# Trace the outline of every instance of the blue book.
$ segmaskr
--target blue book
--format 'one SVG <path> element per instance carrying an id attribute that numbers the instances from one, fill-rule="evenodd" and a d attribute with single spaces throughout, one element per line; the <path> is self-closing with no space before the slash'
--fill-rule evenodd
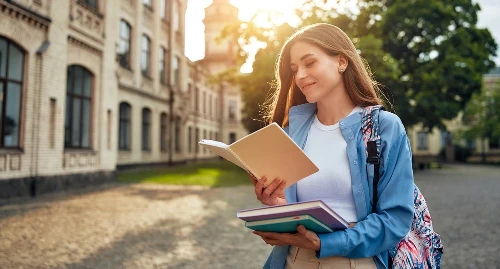
<path id="1" fill-rule="evenodd" d="M 328 233 L 333 231 L 333 230 L 315 218 L 309 215 L 298 215 L 300 216 L 295 216 L 263 220 L 255 221 L 248 221 L 245 223 L 246 227 L 258 231 L 272 232 L 289 233 L 293 233 L 297 232 L 298 225 L 304 225 L 307 230 L 310 230 L 316 233 Z"/>

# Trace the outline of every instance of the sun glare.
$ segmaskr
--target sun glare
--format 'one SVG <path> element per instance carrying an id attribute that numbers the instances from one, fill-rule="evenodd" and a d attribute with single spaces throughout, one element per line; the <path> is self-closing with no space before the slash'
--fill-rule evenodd
<path id="1" fill-rule="evenodd" d="M 274 25 L 279 25 L 285 23 L 295 26 L 300 25 L 300 20 L 295 13 L 295 9 L 303 6 L 306 0 L 230 0 L 230 3 L 237 7 L 239 11 L 238 17 L 242 21 L 248 21 L 252 20 L 260 27 L 271 27 Z M 212 0 L 189 0 L 186 15 L 186 55 L 192 60 L 197 60 L 203 58 L 204 54 L 203 45 L 203 28 L 202 19 L 204 15 L 204 9 L 212 3 Z M 355 9 L 357 0 L 335 0 L 329 1 L 317 0 L 312 1 L 322 5 L 325 10 L 334 10 L 338 12 Z M 252 65 L 255 55 L 259 48 L 262 48 L 262 43 L 256 42 L 243 49 L 250 53 L 246 63 L 241 67 L 241 72 L 246 73 L 252 72 Z"/>
<path id="2" fill-rule="evenodd" d="M 298 19 L 295 14 L 294 9 L 302 4 L 305 0 L 254 0 L 250 1 L 246 0 L 232 0 L 231 3 L 239 8 L 239 18 L 243 21 L 250 21 L 254 15 L 255 17 L 255 22 L 262 27 L 270 27 L 272 24 L 277 25 L 287 22 L 293 25 L 298 23 Z"/>

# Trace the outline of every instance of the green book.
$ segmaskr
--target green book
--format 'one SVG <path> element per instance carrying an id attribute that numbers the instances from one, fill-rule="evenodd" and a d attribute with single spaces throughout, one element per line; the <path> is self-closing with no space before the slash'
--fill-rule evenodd
<path id="1" fill-rule="evenodd" d="M 333 231 L 333 230 L 315 218 L 309 215 L 301 215 L 297 216 L 287 217 L 271 219 L 255 221 L 248 221 L 244 224 L 249 228 L 258 231 L 272 232 L 287 233 L 293 233 L 297 232 L 298 225 L 304 225 L 307 230 L 310 230 L 316 233 L 328 233 Z"/>

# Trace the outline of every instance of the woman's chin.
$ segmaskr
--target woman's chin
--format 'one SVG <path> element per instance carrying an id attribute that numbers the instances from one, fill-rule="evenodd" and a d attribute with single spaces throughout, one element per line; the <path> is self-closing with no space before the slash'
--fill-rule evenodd
<path id="1" fill-rule="evenodd" d="M 312 96 L 306 96 L 306 99 L 308 103 L 315 103 L 317 102 L 317 98 L 316 98 Z"/>

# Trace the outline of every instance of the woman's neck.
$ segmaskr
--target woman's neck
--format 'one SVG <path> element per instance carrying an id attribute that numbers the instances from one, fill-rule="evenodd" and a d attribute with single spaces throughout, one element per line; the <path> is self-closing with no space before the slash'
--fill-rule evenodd
<path id="1" fill-rule="evenodd" d="M 322 100 L 317 102 L 317 115 L 320 122 L 325 125 L 333 125 L 337 123 L 342 119 L 349 115 L 356 106 L 352 101 L 348 95 L 346 90 L 342 89 L 327 96 Z"/>

